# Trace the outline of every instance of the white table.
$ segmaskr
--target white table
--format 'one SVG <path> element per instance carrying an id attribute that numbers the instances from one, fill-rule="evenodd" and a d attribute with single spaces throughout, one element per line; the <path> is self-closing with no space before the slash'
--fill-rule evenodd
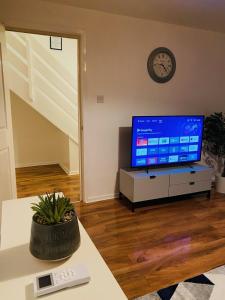
<path id="1" fill-rule="evenodd" d="M 2 207 L 1 245 L 0 256 L 0 299 L 9 300 L 31 300 L 36 299 L 33 295 L 33 288 L 32 281 L 36 273 L 44 273 L 53 268 L 64 268 L 81 263 L 85 264 L 89 270 L 91 276 L 91 280 L 88 284 L 59 291 L 55 293 L 41 297 L 40 300 L 48 299 L 49 300 L 126 300 L 127 298 L 123 292 L 95 246 L 89 237 L 83 226 L 79 223 L 81 238 L 81 244 L 79 248 L 68 260 L 59 262 L 47 262 L 41 261 L 33 257 L 29 251 L 29 245 L 31 222 L 33 212 L 30 208 L 30 203 L 38 201 L 38 197 L 31 197 L 21 199 L 4 201 Z"/>

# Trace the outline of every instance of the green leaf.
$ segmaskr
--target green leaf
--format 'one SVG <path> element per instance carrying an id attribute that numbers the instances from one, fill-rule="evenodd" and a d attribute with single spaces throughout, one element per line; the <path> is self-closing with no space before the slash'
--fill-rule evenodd
<path id="1" fill-rule="evenodd" d="M 70 201 L 70 199 L 63 196 L 58 195 L 54 192 L 55 193 L 48 193 L 47 192 L 45 196 L 39 196 L 39 203 L 32 203 L 31 209 L 38 215 L 41 216 L 41 217 L 46 224 L 54 224 L 58 223 L 62 221 L 65 213 L 74 209 L 73 205 Z"/>

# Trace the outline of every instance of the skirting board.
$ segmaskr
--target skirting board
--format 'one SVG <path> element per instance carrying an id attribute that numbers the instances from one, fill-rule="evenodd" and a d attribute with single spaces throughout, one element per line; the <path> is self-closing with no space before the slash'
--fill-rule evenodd
<path id="1" fill-rule="evenodd" d="M 86 203 L 96 202 L 105 200 L 109 200 L 113 199 L 118 198 L 119 194 L 120 193 L 113 193 L 115 194 L 100 195 L 98 196 L 88 197 Z"/>
<path id="2" fill-rule="evenodd" d="M 59 162 L 60 167 L 64 170 L 67 175 L 79 175 L 79 171 L 76 171 L 70 170 L 64 165 L 60 163 Z"/>

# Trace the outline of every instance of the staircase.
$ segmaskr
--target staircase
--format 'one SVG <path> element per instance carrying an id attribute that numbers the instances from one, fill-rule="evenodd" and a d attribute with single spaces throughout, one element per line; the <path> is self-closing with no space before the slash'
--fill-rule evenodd
<path id="1" fill-rule="evenodd" d="M 12 32 L 7 32 L 6 35 L 7 44 L 9 88 L 29 105 L 48 120 L 54 125 L 68 136 L 74 143 L 78 144 L 78 94 L 75 80 L 68 70 L 39 42 L 35 35 Z"/>

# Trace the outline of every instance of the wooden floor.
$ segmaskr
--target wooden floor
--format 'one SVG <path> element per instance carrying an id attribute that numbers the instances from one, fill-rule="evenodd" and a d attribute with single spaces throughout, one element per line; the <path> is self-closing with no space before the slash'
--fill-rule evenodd
<path id="1" fill-rule="evenodd" d="M 63 171 L 59 165 L 49 165 L 47 166 L 40 166 L 21 168 L 16 169 L 17 187 L 17 191 L 18 197 L 25 197 L 43 194 L 47 192 L 58 191 L 62 192 L 69 197 L 70 197 L 71 201 L 76 202 L 80 200 L 80 184 L 79 175 L 75 175 L 69 176 Z"/>
<path id="2" fill-rule="evenodd" d="M 170 203 L 137 209 L 134 214 L 129 210 L 126 201 L 116 199 L 89 204 L 75 203 L 76 208 L 81 221 L 125 293 L 131 299 L 191 277 L 225 263 L 225 195 L 214 194 L 209 201 L 204 195 L 185 199 Z M 19 197 L 23 196 L 31 190 L 34 195 L 40 193 L 44 179 L 39 177 L 40 183 L 33 184 L 32 176 L 33 172 L 18 170 Z M 76 189 L 71 181 L 65 184 L 68 189 L 68 193 Z M 56 188 L 57 184 L 53 178 L 54 185 L 50 187 Z M 20 190 L 23 186 L 25 194 Z M 51 175 L 47 180 L 51 182 Z"/>

